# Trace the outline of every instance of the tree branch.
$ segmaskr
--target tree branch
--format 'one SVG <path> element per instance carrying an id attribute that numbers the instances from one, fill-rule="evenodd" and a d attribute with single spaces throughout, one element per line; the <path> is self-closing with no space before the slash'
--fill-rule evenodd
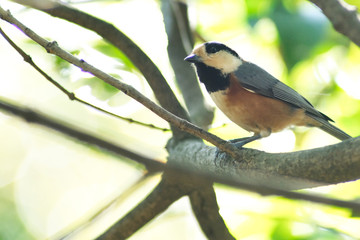
<path id="1" fill-rule="evenodd" d="M 161 106 L 175 115 L 183 119 L 190 120 L 186 112 L 180 104 L 163 76 L 157 67 L 151 60 L 133 41 L 111 24 L 65 4 L 58 2 L 52 2 L 51 7 L 47 8 L 40 6 L 36 3 L 38 1 L 27 1 L 19 0 L 18 3 L 27 5 L 56 17 L 69 21 L 83 27 L 96 33 L 102 37 L 123 52 L 140 71 L 148 82 Z M 178 139 L 189 137 L 188 133 L 180 131 L 169 122 L 171 125 L 173 136 Z"/>
<path id="2" fill-rule="evenodd" d="M 239 163 L 234 159 L 228 164 L 229 159 L 221 159 L 215 160 L 212 167 L 221 171 L 212 170 L 209 177 L 209 157 L 210 147 L 204 147 L 203 143 L 193 140 L 186 140 L 178 145 L 187 144 L 188 148 L 184 147 L 176 153 L 171 152 L 171 157 L 166 174 L 163 178 L 173 184 L 176 182 L 180 183 L 168 188 L 174 196 L 178 196 L 182 194 L 188 194 L 195 214 L 203 231 L 209 239 L 233 239 L 226 226 L 218 213 L 218 209 L 213 191 L 208 181 L 220 182 L 232 186 L 239 186 L 243 189 L 257 192 L 263 195 L 271 195 L 275 192 L 279 195 L 292 199 L 298 199 L 309 200 L 354 209 L 352 210 L 360 209 L 360 204 L 355 201 L 344 201 L 320 196 L 287 191 L 283 188 L 300 188 L 324 185 L 328 185 L 328 183 L 318 183 L 289 178 L 288 176 L 278 177 L 274 176 L 276 170 L 270 174 L 266 173 L 267 169 L 257 169 L 255 164 L 253 171 L 246 170 L 236 169 L 233 171 L 232 167 L 236 167 Z M 122 219 L 108 231 L 102 235 L 102 240 L 110 240 L 124 237 L 123 233 L 132 234 L 127 231 L 129 218 L 137 218 L 144 215 L 144 207 L 151 202 L 157 206 L 151 195 L 150 201 L 147 197 L 139 206 L 134 208 L 126 217 L 126 221 Z M 354 170 L 359 176 L 359 152 L 360 138 L 346 141 L 355 141 L 354 145 L 347 151 L 346 149 L 345 159 L 351 155 L 352 150 L 357 149 L 353 157 L 357 163 L 353 164 Z M 256 163 L 260 154 L 265 158 L 269 157 L 271 161 L 277 159 L 272 159 L 271 154 L 264 153 L 254 154 L 254 150 L 246 149 L 244 155 L 253 155 L 252 163 Z M 147 223 L 148 218 L 144 216 L 144 220 L 135 222 L 136 227 L 131 227 L 133 233 Z M 153 209 L 162 210 L 160 206 L 155 208 L 151 207 L 151 216 L 155 217 L 156 215 Z M 292 174 L 301 166 L 291 165 Z M 183 161 L 177 162 L 173 159 L 174 154 L 179 155 L 177 160 L 181 159 Z M 328 149 L 320 149 L 326 157 Z M 339 145 L 338 150 L 344 152 L 344 146 Z M 313 150 L 307 150 L 308 154 L 312 155 Z M 188 156 L 197 156 L 195 158 L 187 159 Z M 288 153 L 281 154 L 287 157 Z M 314 172 L 319 170 L 316 166 Z M 195 150 L 189 152 L 190 148 Z M 131 236 L 126 234 L 125 238 Z M 344 168 L 339 171 L 346 171 Z M 302 159 L 306 161 L 306 156 Z M 200 156 L 205 153 L 206 156 Z M 172 178 L 176 178 L 175 182 Z"/>
<path id="3" fill-rule="evenodd" d="M 19 22 L 17 22 L 17 25 L 20 25 L 20 29 L 22 27 L 25 34 L 38 40 L 38 43 L 46 48 L 48 52 L 53 53 L 57 53 L 57 55 L 74 64 L 85 70 L 89 69 L 88 71 L 93 73 L 94 75 L 99 77 L 101 75 L 112 78 L 99 70 L 95 69 L 82 60 L 78 60 L 69 54 L 59 48 L 58 48 L 57 44 L 52 44 L 46 43 L 46 41 L 24 26 Z M 121 84 L 124 86 L 118 88 L 130 96 L 136 99 L 136 97 L 144 100 L 160 110 L 166 112 L 164 109 L 158 108 L 158 106 L 147 99 L 130 86 L 125 86 L 127 85 Z M 141 210 L 141 206 L 148 206 L 147 201 L 151 200 L 147 199 L 138 206 Z M 173 185 L 181 185 L 184 183 L 176 179 Z M 192 126 L 193 125 L 182 119 L 178 119 L 186 125 Z M 194 126 L 196 130 L 207 135 L 208 133 L 201 129 L 197 128 Z M 230 153 L 235 154 L 237 149 L 230 145 L 228 146 L 235 149 L 231 150 L 230 149 Z M 109 83 L 116 87 L 114 84 L 116 79 L 110 79 Z M 18 20 L 14 19 L 8 12 L 8 14 L 12 20 L 16 21 Z M 173 192 L 177 189 L 176 187 L 169 192 L 175 193 Z M 172 118 L 176 118 L 176 116 L 172 116 L 168 113 Z M 136 207 L 134 213 L 138 212 Z M 149 104 L 144 104 L 145 106 L 148 105 L 149 107 Z M 226 141 L 224 145 L 227 145 Z M 182 194 L 179 191 L 178 194 Z M 147 210 L 151 212 L 151 209 Z M 140 216 L 143 214 L 139 214 L 139 218 Z M 142 210 L 139 212 L 142 213 Z M 119 85 L 119 81 L 117 85 Z M 139 101 L 142 102 L 142 100 Z"/>
<path id="4" fill-rule="evenodd" d="M 167 185 L 163 180 L 138 206 L 131 211 L 119 221 L 110 228 L 102 235 L 96 239 L 103 240 L 117 240 L 126 239 L 146 224 L 160 213 L 164 211 L 174 202 L 180 198 L 185 194 L 177 189 L 170 185 Z"/>
<path id="5" fill-rule="evenodd" d="M 320 8 L 323 12 L 325 16 L 329 19 L 333 26 L 335 30 L 341 33 L 347 37 L 357 45 L 360 47 L 360 17 L 357 11 L 356 7 L 350 5 L 341 0 L 309 0 Z"/>
<path id="6" fill-rule="evenodd" d="M 286 174 L 282 169 L 286 163 L 282 162 L 278 168 L 271 166 L 271 162 L 281 160 L 276 158 L 272 159 L 275 155 L 249 149 L 245 149 L 241 151 L 244 155 L 251 156 L 252 164 L 248 164 L 254 171 L 250 174 L 246 174 L 248 170 L 242 172 L 238 161 L 221 156 L 217 159 L 213 158 L 209 160 L 209 157 L 215 156 L 214 149 L 205 145 L 197 140 L 187 140 L 181 143 L 175 148 L 170 150 L 172 156 L 166 166 L 161 162 L 138 155 L 104 140 L 75 129 L 29 109 L 22 108 L 0 99 L 0 108 L 33 123 L 41 124 L 81 141 L 92 144 L 98 147 L 141 163 L 148 167 L 150 171 L 166 170 L 162 182 L 163 186 L 159 187 L 156 194 L 151 193 L 151 197 L 145 199 L 139 206 L 134 208 L 127 216 L 134 216 L 139 220 L 132 223 L 130 234 L 143 226 L 150 219 L 165 210 L 168 206 L 168 202 L 164 205 L 159 199 L 163 196 L 156 196 L 161 192 L 166 192 L 167 201 L 171 202 L 186 194 L 190 195 L 194 206 L 198 205 L 212 193 L 207 190 L 210 182 L 216 182 L 265 195 L 277 195 L 292 199 L 297 199 L 310 201 L 348 208 L 360 212 L 360 203 L 352 201 L 345 201 L 319 196 L 284 190 L 285 186 L 290 188 L 289 184 L 283 184 L 292 180 L 286 177 L 277 178 L 266 173 L 268 166 L 272 174 Z M 339 151 L 348 152 L 344 156 L 346 161 L 349 155 L 353 154 L 354 162 L 359 162 L 359 146 L 360 138 L 345 141 L 352 146 L 348 149 L 341 144 L 334 145 L 329 147 L 337 146 Z M 212 225 L 216 222 L 220 223 L 215 212 L 217 208 L 210 212 L 207 208 L 197 209 L 197 213 L 205 213 L 212 217 Z M 294 184 L 290 187 L 302 188 L 326 183 L 301 182 L 293 180 Z M 128 219 L 117 225 L 117 231 L 125 231 L 130 223 Z M 293 173 L 303 167 L 296 164 L 291 164 L 289 172 Z M 359 164 L 353 163 L 353 172 L 359 174 Z M 214 197 L 206 202 L 207 206 L 214 206 Z M 268 158 L 270 162 L 266 165 L 261 163 L 264 158 Z M 304 151 L 310 156 L 317 149 Z M 291 159 L 291 153 L 279 154 Z M 331 162 L 323 165 L 337 167 Z M 313 171 L 317 171 L 322 167 L 318 166 Z M 344 177 L 336 181 L 346 181 Z M 189 156 L 195 156 L 190 162 Z M 313 167 L 310 162 L 308 169 Z M 259 166 L 255 165 L 259 159 Z M 346 171 L 346 167 L 339 171 Z M 326 153 L 327 149 L 320 150 Z M 338 162 L 339 166 L 344 160 Z M 350 176 L 347 180 L 354 179 Z M 348 165 L 347 160 L 344 165 Z M 204 219 L 199 223 L 204 223 Z"/>
<path id="7" fill-rule="evenodd" d="M 162 0 L 161 3 L 161 9 L 163 14 L 165 26 L 168 38 L 168 45 L 167 49 L 170 62 L 175 74 L 176 82 L 180 89 L 191 119 L 195 124 L 205 129 L 207 129 L 212 122 L 214 117 L 214 110 L 206 102 L 201 91 L 195 72 L 192 68 L 190 68 L 188 63 L 183 60 L 192 50 L 193 46 L 193 41 L 187 15 L 187 4 L 177 1 Z"/>
<path id="8" fill-rule="evenodd" d="M 201 228 L 208 239 L 213 240 L 231 240 L 235 239 L 230 233 L 226 226 L 226 225 L 219 213 L 219 208 L 217 203 L 214 189 L 211 183 L 209 183 L 201 189 L 194 191 L 189 194 L 192 209 L 196 217 Z"/>
<path id="9" fill-rule="evenodd" d="M 189 120 L 188 114 L 179 103 L 167 82 L 155 64 L 151 60 L 133 41 L 111 24 L 104 21 L 81 11 L 77 9 L 71 8 L 65 5 L 58 5 L 60 6 L 44 11 L 51 15 L 57 17 L 70 21 L 95 32 L 108 41 L 123 52 L 140 71 L 148 82 L 161 106 L 175 115 L 183 119 Z M 178 139 L 189 137 L 188 133 L 185 133 L 177 129 L 172 125 L 173 136 Z"/>
<path id="10" fill-rule="evenodd" d="M 192 121 L 206 130 L 212 122 L 214 117 L 214 110 L 205 101 L 202 93 L 195 73 L 183 59 L 190 53 L 194 45 L 187 15 L 187 6 L 184 2 L 163 0 L 161 3 L 161 9 L 164 19 L 165 27 L 168 38 L 168 47 L 167 47 L 169 59 L 175 74 L 176 81 L 181 91 Z M 208 183 L 204 186 L 194 191 L 189 194 L 190 202 L 195 216 L 201 228 L 208 239 L 233 239 L 227 228 L 226 224 L 220 215 L 218 205 L 217 205 L 215 192 L 211 183 Z"/>
<path id="11" fill-rule="evenodd" d="M 166 206 L 164 209 L 164 195 L 169 196 L 182 196 L 183 194 L 176 190 L 179 188 L 172 188 L 170 187 L 162 191 L 160 196 L 158 191 L 152 192 L 149 197 L 142 202 L 136 209 L 129 214 L 130 218 L 125 217 L 118 223 L 113 227 L 112 227 L 106 235 L 108 240 L 111 237 L 114 231 L 116 236 L 122 236 L 117 233 L 120 228 L 123 235 L 127 233 L 132 234 L 131 229 L 128 225 L 135 226 L 142 226 L 141 222 L 139 223 L 140 219 L 144 221 L 144 225 L 147 222 L 159 213 L 166 209 Z M 38 69 L 29 56 L 25 54 L 18 48 L 18 52 L 23 55 L 24 59 L 33 66 L 44 76 L 51 82 L 66 94 L 72 99 L 77 99 L 73 94 L 69 96 L 69 92 L 65 89 L 64 89 L 54 81 L 47 75 L 42 71 Z M 216 214 L 218 222 L 217 220 L 214 224 L 222 223 L 221 230 L 222 230 L 221 235 L 225 232 L 229 235 L 225 225 L 216 209 L 214 213 L 210 208 L 201 209 L 206 210 Z M 181 58 L 182 67 L 192 74 L 192 80 L 196 82 L 197 87 L 198 83 L 194 72 L 189 69 L 184 63 L 183 59 L 186 54 L 183 49 L 183 55 Z M 154 202 L 160 203 L 161 208 L 149 208 L 153 199 L 158 199 Z M 206 229 L 206 233 L 213 228 L 212 232 L 213 231 L 212 235 L 217 234 L 219 227 L 212 228 L 216 225 L 212 224 L 210 229 L 208 228 Z M 200 101 L 203 100 L 199 86 L 198 88 L 198 94 L 196 94 L 192 91 L 190 91 L 190 94 L 194 94 L 194 96 L 200 96 Z M 207 200 L 212 202 L 209 203 L 216 203 L 215 194 L 208 196 L 211 198 Z M 193 100 L 190 108 L 194 113 L 194 108 L 191 106 L 195 106 L 195 105 Z M 205 224 L 204 220 L 199 222 L 204 224 L 202 224 L 204 231 L 205 229 Z M 211 122 L 212 118 L 205 118 L 202 116 L 199 118 L 211 120 L 207 124 Z M 180 178 L 173 183 L 183 184 L 179 182 Z M 200 113 L 199 109 L 195 109 L 195 113 Z M 134 224 L 134 217 L 139 220 L 135 220 L 138 224 Z M 173 202 L 165 200 L 169 205 Z M 201 215 L 197 214 L 195 215 L 199 218 Z M 203 211 L 200 211 L 202 214 L 207 213 Z M 198 104 L 197 107 L 203 107 Z M 198 192 L 203 194 L 201 196 L 205 194 L 202 192 Z M 160 197 L 162 201 L 158 201 Z M 193 206 L 193 210 L 197 207 Z M 176 70 L 180 70 L 177 67 Z M 203 101 L 199 102 L 203 104 Z M 125 228 L 128 231 L 124 231 Z M 175 57 L 178 58 L 177 54 Z M 211 111 L 211 116 L 213 116 Z"/>
<path id="12" fill-rule="evenodd" d="M 360 178 L 360 137 L 356 137 L 336 144 L 314 149 L 300 151 L 287 153 L 268 153 L 253 149 L 244 149 L 240 151 L 238 159 L 234 159 L 225 154 L 221 154 L 217 155 L 216 151 L 213 147 L 205 146 L 201 142 L 193 140 L 187 140 L 175 145 L 170 144 L 168 148 L 169 154 L 169 161 L 181 166 L 185 164 L 191 169 L 195 169 L 200 171 L 204 169 L 214 175 L 238 177 L 246 182 L 254 182 L 266 185 L 270 182 L 283 189 L 298 189 L 344 182 L 356 180 Z"/>
<path id="13" fill-rule="evenodd" d="M 282 188 L 266 187 L 259 185 L 259 181 L 262 184 L 274 180 L 272 174 L 277 173 L 298 177 L 301 175 L 309 176 L 311 180 L 321 179 L 326 180 L 326 176 L 316 176 L 321 165 L 313 161 L 317 157 L 320 157 L 321 164 L 328 170 L 327 175 L 336 174 L 352 168 L 349 176 L 339 175 L 340 177 L 336 179 L 330 179 L 330 182 L 345 181 L 344 179 L 357 179 L 359 170 L 359 149 L 359 139 L 353 139 L 345 142 L 350 145 L 341 145 L 343 149 L 339 148 L 335 145 L 326 150 L 333 150 L 333 155 L 325 154 L 324 151 L 311 150 L 306 153 L 291 156 L 291 154 L 279 155 L 263 153 L 253 150 L 244 150 L 232 156 L 241 157 L 235 160 L 220 154 L 220 158 L 215 158 L 215 152 L 198 141 L 190 140 L 173 145 L 169 144 L 169 151 L 172 164 L 176 163 L 175 168 L 180 171 L 181 167 L 186 166 L 186 171 L 190 171 L 189 164 L 199 170 L 194 171 L 196 175 L 205 176 L 209 176 L 207 170 L 203 172 L 204 164 L 211 169 L 214 168 L 210 174 L 215 181 L 219 181 L 231 185 L 239 185 L 243 188 L 263 194 L 277 194 L 286 196 L 290 198 L 303 199 L 309 199 L 320 202 L 359 209 L 359 205 L 352 202 L 348 202 L 337 200 L 329 201 L 317 196 L 310 196 L 282 190 Z M 129 227 L 130 233 L 135 231 L 146 223 L 160 212 L 164 211 L 171 203 L 192 189 L 192 185 L 188 185 L 183 189 L 176 189 L 187 181 L 179 180 L 177 185 L 172 185 L 168 188 L 164 188 L 151 193 L 148 198 L 137 207 L 124 218 L 117 225 L 113 227 L 114 231 L 121 232 L 126 231 Z M 130 86 L 123 84 L 116 79 L 110 78 L 100 71 L 83 61 L 72 57 L 65 52 L 61 52 L 57 45 L 48 43 L 44 47 L 50 52 L 65 56 L 76 65 L 83 69 L 92 73 L 96 76 L 102 76 L 110 83 L 118 88 L 125 93 L 141 102 L 150 109 L 174 125 L 179 124 L 179 128 L 183 127 L 187 132 L 194 131 L 195 135 L 199 136 L 203 134 L 199 129 L 191 129 L 192 125 L 187 122 L 174 116 L 160 108 L 147 99 Z M 202 209 L 197 208 L 203 197 L 212 195 L 208 192 L 195 189 L 190 195 L 194 202 L 193 206 L 197 206 L 196 210 L 200 212 Z M 306 186 L 313 186 L 314 183 L 301 183 L 300 187 L 298 181 L 290 181 L 279 178 L 277 187 L 285 183 L 292 182 L 292 184 L 286 184 L 288 188 L 299 188 Z M 336 156 L 345 158 L 345 168 L 339 168 L 339 164 L 333 161 Z M 171 194 L 165 197 L 165 204 L 161 208 L 156 200 L 163 194 Z M 186 143 L 191 143 L 194 150 L 199 150 L 199 152 L 192 152 L 186 147 L 180 150 Z M 232 180 L 240 174 L 246 181 L 238 181 Z M 201 151 L 206 151 L 206 157 L 203 159 L 198 159 Z M 27 29 L 22 30 L 27 34 L 32 35 L 31 30 Z M 219 172 L 223 174 L 231 174 L 224 177 L 219 177 Z M 205 229 L 206 235 L 211 234 L 211 230 Z M 198 163 L 193 164 L 194 155 Z M 192 154 L 191 158 L 185 159 L 188 154 Z M 237 150 L 229 148 L 228 152 L 233 154 L 232 150 Z M 211 135 L 204 135 L 212 140 Z M 148 209 L 144 217 L 144 209 Z M 306 157 L 312 160 L 312 161 L 306 161 Z M 212 214 L 208 210 L 205 214 Z M 111 230 L 109 236 L 119 236 L 111 234 Z M 137 219 L 135 222 L 128 219 Z M 249 170 L 244 173 L 242 169 Z M 201 224 L 205 219 L 199 221 Z M 3 16 L 0 8 L 0 15 Z M 213 160 L 208 159 L 213 156 Z M 250 182 L 255 180 L 255 184 Z M 206 202 L 206 204 L 211 204 L 211 202 Z M 186 164 L 182 165 L 183 160 Z M 240 159 L 246 159 L 246 162 Z M 179 162 L 181 165 L 177 168 Z M 179 156 L 175 155 L 180 152 Z M 280 163 L 276 163 L 280 159 Z"/>
<path id="14" fill-rule="evenodd" d="M 10 113 L 21 117 L 28 122 L 32 123 L 36 123 L 47 127 L 53 129 L 80 141 L 83 142 L 94 145 L 102 149 L 112 152 L 121 157 L 125 157 L 133 160 L 146 166 L 149 171 L 159 171 L 164 169 L 164 165 L 162 162 L 152 159 L 146 157 L 136 153 L 130 151 L 122 147 L 107 141 L 101 139 L 97 137 L 74 128 L 69 125 L 50 118 L 42 114 L 40 114 L 30 109 L 17 106 L 7 101 L 0 99 L 0 108 Z"/>
<path id="15" fill-rule="evenodd" d="M 183 196 L 187 195 L 194 192 L 198 192 L 198 190 L 202 190 L 205 185 L 207 189 L 210 186 L 210 191 L 214 191 L 209 184 L 207 179 L 190 172 L 189 174 L 186 169 L 182 169 L 186 171 L 178 171 L 177 167 L 173 166 L 174 167 L 169 166 L 164 173 L 161 181 L 155 189 L 138 205 L 124 217 L 109 229 L 101 236 L 98 239 L 104 240 L 125 239 L 130 236 L 156 216 L 165 210 L 174 202 Z M 222 226 L 226 228 L 225 224 Z M 213 196 L 215 199 L 215 194 Z"/>
<path id="16" fill-rule="evenodd" d="M 216 158 L 215 148 L 204 145 L 200 140 L 186 140 L 168 149 L 171 154 L 168 164 L 136 154 L 114 144 L 82 131 L 27 108 L 21 107 L 13 104 L 0 98 L 0 108 L 27 121 L 48 127 L 68 136 L 86 143 L 92 144 L 102 149 L 133 160 L 148 167 L 151 171 L 167 170 L 165 179 L 168 185 L 174 184 L 173 179 L 178 179 L 177 174 L 184 173 L 202 179 L 205 183 L 216 182 L 267 195 L 277 195 L 292 198 L 312 201 L 355 209 L 360 211 L 360 203 L 343 202 L 337 203 L 328 198 L 320 197 L 316 199 L 297 192 L 290 192 L 283 189 L 297 189 L 343 182 L 359 179 L 360 146 L 360 137 L 326 147 L 290 153 L 271 154 L 251 149 L 243 149 L 241 152 L 244 158 L 248 158 L 250 162 L 232 159 L 221 154 Z M 340 174 L 339 177 L 329 178 L 312 176 L 312 182 L 299 180 L 306 179 L 309 175 L 306 170 L 302 170 L 304 167 L 315 175 L 317 173 Z M 187 194 L 195 190 L 194 183 L 201 180 L 195 180 L 184 178 L 183 185 L 189 189 Z M 317 157 L 323 155 L 322 164 L 313 164 Z M 296 180 L 297 185 L 287 183 L 295 177 L 293 184 Z M 295 156 L 294 164 L 286 163 L 287 159 L 290 163 Z M 344 174 L 351 168 L 350 175 Z M 297 159 L 301 159 L 303 163 L 297 163 Z M 324 182 L 327 178 L 330 182 Z M 199 186 L 204 184 L 200 181 Z M 250 171 L 250 174 L 245 174 Z"/>
<path id="17" fill-rule="evenodd" d="M 163 128 L 153 125 L 154 124 L 149 124 L 135 120 L 131 118 L 126 118 L 103 109 L 92 104 L 79 98 L 75 95 L 75 93 L 69 91 L 51 77 L 39 67 L 35 64 L 30 55 L 29 55 L 18 46 L 8 37 L 4 31 L 0 28 L 0 33 L 11 46 L 22 56 L 24 61 L 28 63 L 38 72 L 46 79 L 62 92 L 72 101 L 76 101 L 90 107 L 107 114 L 125 121 L 146 127 L 147 127 L 158 130 L 164 131 L 169 131 L 171 130 L 167 128 Z"/>
<path id="18" fill-rule="evenodd" d="M 162 108 L 143 95 L 130 85 L 124 83 L 89 64 L 83 60 L 76 57 L 60 48 L 56 42 L 50 42 L 41 37 L 29 28 L 24 25 L 11 15 L 9 11 L 6 11 L 0 7 L 0 17 L 6 21 L 17 26 L 22 31 L 30 38 L 46 49 L 47 52 L 54 54 L 59 57 L 78 67 L 83 71 L 88 72 L 118 89 L 127 95 L 131 97 L 168 122 L 173 126 L 190 134 L 205 140 L 217 146 L 219 149 L 228 153 L 232 156 L 237 157 L 238 149 L 230 143 L 200 128 Z"/>

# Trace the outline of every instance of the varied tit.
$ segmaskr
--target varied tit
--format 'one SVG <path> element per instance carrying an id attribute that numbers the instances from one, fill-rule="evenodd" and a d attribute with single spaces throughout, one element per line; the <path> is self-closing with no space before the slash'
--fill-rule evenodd
<path id="1" fill-rule="evenodd" d="M 199 80 L 204 84 L 211 97 L 217 106 L 228 118 L 241 127 L 246 130 L 255 134 L 251 137 L 231 140 L 237 147 L 241 147 L 245 144 L 258 139 L 269 136 L 273 132 L 278 132 L 290 126 L 314 126 L 319 128 L 341 140 L 347 139 L 352 137 L 333 125 L 329 121 L 333 122 L 329 117 L 315 109 L 310 102 L 294 90 L 283 83 L 255 64 L 245 61 L 233 50 L 221 43 L 215 42 L 207 42 L 195 48 L 191 54 L 184 59 L 195 65 Z"/>

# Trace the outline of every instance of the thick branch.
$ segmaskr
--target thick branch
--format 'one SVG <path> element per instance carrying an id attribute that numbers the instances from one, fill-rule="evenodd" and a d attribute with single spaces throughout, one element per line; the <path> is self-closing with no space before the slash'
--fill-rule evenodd
<path id="1" fill-rule="evenodd" d="M 174 162 L 179 165 L 186 164 L 192 169 L 201 170 L 205 168 L 207 171 L 219 176 L 235 176 L 239 177 L 246 182 L 252 182 L 266 185 L 272 183 L 283 189 L 297 189 L 345 182 L 360 179 L 360 137 L 341 142 L 337 144 L 314 149 L 287 153 L 268 153 L 252 149 L 245 149 L 239 152 L 240 159 L 232 159 L 229 155 L 221 154 L 216 158 L 216 149 L 209 147 L 198 141 L 188 140 L 167 148 L 170 154 L 169 161 Z"/>
<path id="2" fill-rule="evenodd" d="M 334 29 L 346 36 L 352 41 L 360 47 L 360 17 L 357 12 L 356 7 L 348 5 L 348 4 L 341 0 L 309 0 L 319 7 L 323 11 L 324 15 L 328 18 L 333 25 Z"/>
<path id="3" fill-rule="evenodd" d="M 348 171 L 352 166 L 351 173 L 347 178 L 346 174 L 341 174 L 341 178 L 332 179 L 331 183 L 337 183 L 354 180 L 360 178 L 359 164 L 360 138 L 351 139 L 341 143 L 321 148 L 291 153 L 271 154 L 251 149 L 243 149 L 241 152 L 244 158 L 248 158 L 250 162 L 235 160 L 220 154 L 218 158 L 215 158 L 216 153 L 213 147 L 205 146 L 200 140 L 186 140 L 169 149 L 172 156 L 167 164 L 133 153 L 114 144 L 73 128 L 30 109 L 17 106 L 7 101 L 0 99 L 0 109 L 22 118 L 29 122 L 39 124 L 53 129 L 73 138 L 92 144 L 107 151 L 123 156 L 150 167 L 150 169 L 157 170 L 168 170 L 165 179 L 168 185 L 173 183 L 177 177 L 176 173 L 192 174 L 197 177 L 196 181 L 184 179 L 183 184 L 188 190 L 187 194 L 194 190 L 194 183 L 203 179 L 205 183 L 209 181 L 221 183 L 266 195 L 272 194 L 291 198 L 307 200 L 322 203 L 351 208 L 360 211 L 360 204 L 340 201 L 336 201 L 323 197 L 316 198 L 296 192 L 290 192 L 283 189 L 290 186 L 283 183 L 290 181 L 285 174 L 289 173 L 291 177 L 306 178 L 308 175 L 306 169 L 321 173 L 329 171 L 329 169 L 334 168 L 328 175 L 336 173 Z M 299 182 L 297 179 L 298 184 L 295 188 L 304 188 L 316 185 L 326 185 L 330 183 Z M 294 157 L 303 161 L 306 168 L 305 171 L 299 168 L 305 167 L 300 164 L 291 164 L 288 166 L 285 160 L 290 160 Z M 329 161 L 321 161 L 323 165 L 312 165 L 319 155 L 317 152 L 321 152 L 324 157 L 328 157 Z M 343 154 L 341 161 L 337 161 L 331 162 L 332 154 Z M 281 179 L 283 184 L 281 186 L 272 184 L 278 179 L 273 175 L 282 175 Z M 312 181 L 319 181 L 324 180 L 324 178 L 313 176 Z M 253 174 L 244 174 L 250 170 L 254 170 Z M 331 153 L 325 153 L 328 151 L 332 151 L 332 147 L 337 149 Z M 349 163 L 349 158 L 353 159 L 353 164 Z M 241 166 L 246 170 L 241 172 Z M 190 156 L 192 161 L 188 161 Z M 271 174 L 266 174 L 268 170 Z M 266 181 L 261 181 L 266 177 Z M 295 173 L 299 170 L 299 174 Z"/>
<path id="4" fill-rule="evenodd" d="M 0 108 L 25 119 L 29 121 L 49 127 L 69 136 L 94 145 L 119 155 L 128 157 L 147 166 L 152 170 L 167 170 L 161 184 L 166 184 L 167 188 L 161 188 L 161 191 L 170 191 L 172 196 L 168 197 L 176 200 L 177 196 L 182 196 L 186 194 L 197 194 L 190 197 L 204 197 L 209 196 L 209 191 L 201 192 L 203 186 L 208 187 L 209 181 L 225 184 L 265 195 L 278 195 L 293 199 L 300 199 L 342 207 L 349 208 L 356 211 L 360 211 L 360 204 L 356 202 L 338 200 L 325 197 L 288 191 L 283 189 L 284 184 L 275 186 L 274 182 L 280 183 L 289 182 L 289 178 L 281 178 L 282 181 L 266 174 L 266 164 L 260 164 L 259 168 L 262 172 L 256 171 L 257 175 L 245 175 L 238 167 L 239 162 L 232 159 L 226 159 L 222 156 L 215 160 L 213 148 L 207 147 L 199 141 L 187 140 L 174 149 L 169 149 L 173 155 L 170 160 L 170 164 L 165 164 L 133 153 L 121 148 L 111 143 L 72 128 L 52 119 L 28 109 L 16 106 L 0 99 Z M 146 222 L 150 215 L 153 217 L 165 210 L 168 206 L 154 206 L 157 198 L 156 194 L 150 197 L 129 213 L 133 216 L 138 215 L 139 221 L 133 223 L 132 230 L 141 228 Z M 251 162 L 256 163 L 258 155 L 260 161 L 268 156 L 273 155 L 249 149 L 242 150 L 244 156 L 251 156 Z M 351 146 L 348 151 L 351 151 L 359 145 L 359 138 L 347 141 L 356 146 Z M 315 184 L 303 183 L 300 184 L 297 180 L 297 188 L 312 186 Z M 290 165 L 291 170 L 288 172 L 296 172 L 301 166 L 295 165 Z M 213 221 L 219 221 L 213 211 L 205 211 L 210 216 L 215 217 Z M 149 208 L 150 213 L 145 213 L 144 206 L 153 206 Z M 354 165 L 354 172 L 359 172 L 359 165 Z M 272 167 L 271 173 L 276 174 L 276 168 Z M 188 159 L 192 154 L 196 157 L 190 161 Z M 312 155 L 313 150 L 307 150 L 308 154 Z M 290 158 L 289 154 L 283 154 L 284 158 L 288 156 Z M 252 170 L 256 169 L 256 165 L 252 165 Z M 124 220 L 125 226 L 130 223 Z M 185 157 L 185 165 L 181 161 Z M 205 208 L 199 211 L 200 212 L 209 209 Z M 213 205 L 210 200 L 207 204 Z M 284 171 L 278 172 L 285 175 Z M 266 182 L 262 181 L 267 176 Z M 177 179 L 180 184 L 175 184 Z M 269 159 L 277 162 L 277 159 Z M 197 201 L 193 202 L 196 206 Z M 345 146 L 339 146 L 341 149 Z M 329 165 L 325 163 L 325 167 Z M 244 175 L 237 175 L 240 173 Z"/>
<path id="5" fill-rule="evenodd" d="M 334 183 L 354 180 L 360 178 L 360 137 L 339 144 L 317 149 L 310 150 L 293 153 L 271 154 L 249 149 L 242 150 L 244 158 L 251 162 L 242 162 L 221 156 L 216 159 L 214 148 L 208 147 L 196 140 L 185 140 L 169 151 L 170 157 L 168 167 L 176 169 L 176 173 L 172 171 L 162 179 L 168 179 L 172 183 L 176 182 L 170 178 L 174 178 L 182 184 L 174 185 L 175 188 L 169 188 L 175 195 L 188 193 L 195 214 L 202 229 L 209 239 L 233 239 L 219 215 L 215 197 L 213 190 L 206 180 L 224 183 L 231 186 L 240 186 L 240 188 L 256 192 L 265 195 L 281 195 L 291 199 L 302 199 L 355 209 L 360 209 L 360 204 L 354 201 L 345 201 L 284 190 L 284 188 L 303 188 L 330 184 L 325 182 L 313 182 L 317 181 L 330 181 Z M 103 239 L 114 239 L 115 233 L 120 234 L 127 229 L 126 221 L 120 220 L 110 231 L 110 237 L 108 237 L 109 232 L 105 233 Z M 150 200 L 146 198 L 142 203 L 128 214 L 126 218 L 141 215 L 144 210 L 142 206 Z M 186 175 L 181 178 L 179 174 L 185 166 Z M 137 227 L 138 230 L 147 222 L 142 220 Z M 297 179 L 302 177 L 310 177 L 311 181 Z M 319 157 L 321 165 L 315 164 Z M 335 175 L 334 179 L 325 175 Z M 345 171 L 350 170 L 351 174 L 347 175 Z M 284 175 L 288 173 L 290 177 Z M 294 163 L 290 162 L 294 159 Z"/>

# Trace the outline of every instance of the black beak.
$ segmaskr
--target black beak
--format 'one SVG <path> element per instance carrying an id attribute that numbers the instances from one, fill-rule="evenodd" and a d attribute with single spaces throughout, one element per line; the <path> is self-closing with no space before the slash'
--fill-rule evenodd
<path id="1" fill-rule="evenodd" d="M 197 63 L 202 62 L 200 57 L 198 55 L 194 54 L 191 54 L 184 59 L 184 60 L 189 62 L 192 63 Z"/>

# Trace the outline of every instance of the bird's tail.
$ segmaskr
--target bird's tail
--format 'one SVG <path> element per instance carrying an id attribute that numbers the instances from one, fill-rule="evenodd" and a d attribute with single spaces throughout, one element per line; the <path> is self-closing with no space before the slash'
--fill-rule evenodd
<path id="1" fill-rule="evenodd" d="M 352 137 L 340 129 L 333 125 L 331 123 L 324 119 L 317 117 L 312 117 L 316 120 L 321 123 L 321 127 L 320 125 L 319 128 L 331 135 L 337 138 L 342 141 L 347 139 L 352 138 Z"/>
<path id="2" fill-rule="evenodd" d="M 342 141 L 347 139 L 352 138 L 352 137 L 340 129 L 336 127 L 328 122 L 325 124 L 324 124 L 321 126 L 319 128 Z"/>

